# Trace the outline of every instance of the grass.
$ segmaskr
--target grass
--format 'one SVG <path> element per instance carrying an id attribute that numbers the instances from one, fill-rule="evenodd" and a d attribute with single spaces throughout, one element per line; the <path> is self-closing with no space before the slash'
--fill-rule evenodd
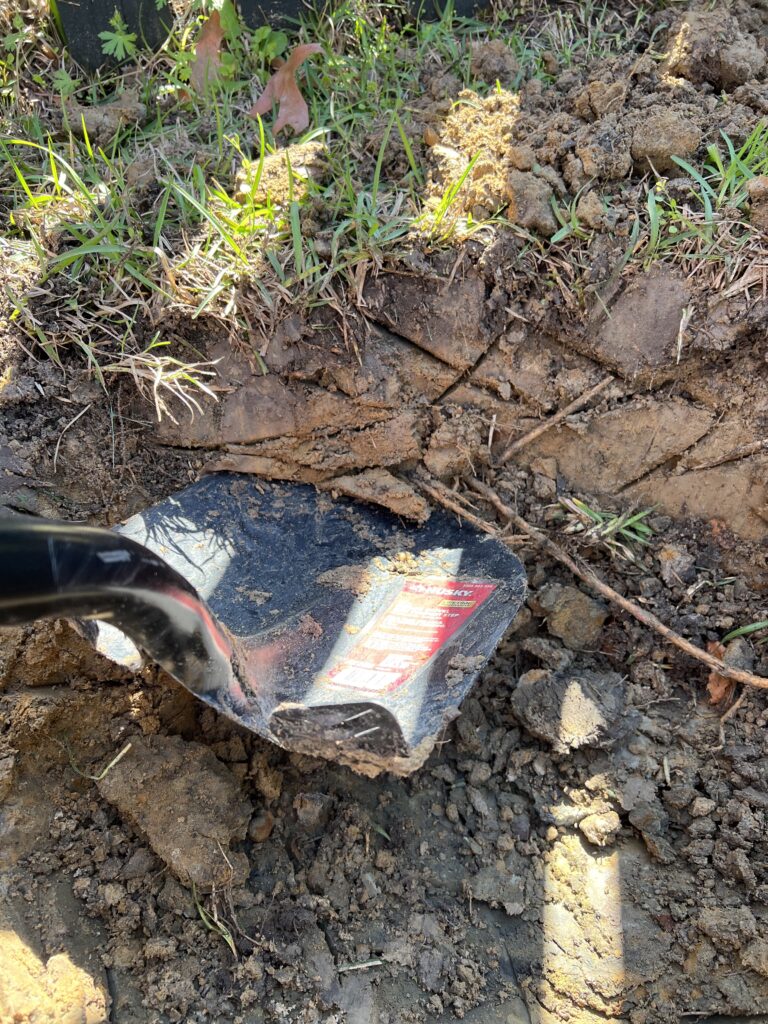
<path id="1" fill-rule="evenodd" d="M 661 260 L 673 260 L 691 272 L 724 270 L 721 280 L 730 283 L 742 272 L 758 240 L 746 217 L 749 181 L 768 170 L 768 123 L 760 121 L 739 149 L 723 131 L 720 145 L 710 144 L 707 148 L 707 161 L 699 168 L 678 157 L 672 158 L 689 183 L 686 198 L 680 199 L 670 195 L 668 180 L 660 177 L 647 194 L 647 232 L 642 242 L 643 260 L 646 266 Z"/>
<path id="2" fill-rule="evenodd" d="M 722 642 L 724 643 L 737 638 L 751 635 L 757 632 L 768 629 L 768 620 L 761 620 L 736 628 L 725 635 Z"/>
<path id="3" fill-rule="evenodd" d="M 606 511 L 590 506 L 581 499 L 564 496 L 558 499 L 562 512 L 563 533 L 577 535 L 583 542 L 603 546 L 612 554 L 630 562 L 637 562 L 638 549 L 652 544 L 653 530 L 646 520 L 654 509 L 632 510 L 621 513 Z"/>
<path id="4" fill-rule="evenodd" d="M 193 881 L 192 888 L 193 900 L 199 916 L 206 929 L 218 935 L 226 944 L 230 950 L 235 960 L 238 960 L 237 946 L 231 930 L 227 922 L 220 917 L 216 904 L 216 893 L 211 894 L 211 911 L 206 910 L 198 896 L 196 886 Z"/>
<path id="5" fill-rule="evenodd" d="M 650 5 L 641 2 L 618 11 L 608 2 L 585 1 L 558 4 L 531 19 L 523 32 L 516 31 L 517 20 L 526 14 L 526 3 L 511 9 L 506 8 L 500 19 L 500 26 L 511 39 L 511 45 L 521 65 L 521 73 L 532 71 L 544 81 L 553 81 L 556 72 L 591 61 L 604 59 L 632 48 L 640 38 L 645 40 L 644 21 L 650 12 Z"/>
<path id="6" fill-rule="evenodd" d="M 195 339 L 215 331 L 248 355 L 258 372 L 268 372 L 267 345 L 276 325 L 292 311 L 309 315 L 322 308 L 338 320 L 354 352 L 366 280 L 416 247 L 424 251 L 457 246 L 473 234 L 484 244 L 510 228 L 501 207 L 487 220 L 475 222 L 463 203 L 480 155 L 469 151 L 455 176 L 436 195 L 421 126 L 425 84 L 436 75 L 450 75 L 483 98 L 501 84 L 472 81 L 472 44 L 503 38 L 521 65 L 512 89 L 531 76 L 547 84 L 562 70 L 649 44 L 644 25 L 649 6 L 639 3 L 620 14 L 607 3 L 563 4 L 544 12 L 526 1 L 482 21 L 455 18 L 449 9 L 439 22 L 404 23 L 399 7 L 351 0 L 303 20 L 293 33 L 242 30 L 228 1 L 222 11 L 227 43 L 221 82 L 209 83 L 205 96 L 192 95 L 188 79 L 202 16 L 190 12 L 162 50 L 86 80 L 61 51 L 41 0 L 16 0 L 16 10 L 0 14 L 0 207 L 6 246 L 26 255 L 26 271 L 8 282 L 4 297 L 20 344 L 33 354 L 41 352 L 63 370 L 84 366 L 108 389 L 114 380 L 129 379 L 161 416 L 196 415 L 217 393 L 216 367 Z M 748 180 L 767 169 L 767 129 L 761 123 L 739 149 L 727 138 L 709 148 L 703 165 L 679 164 L 692 185 L 682 201 L 662 177 L 650 183 L 644 216 L 636 218 L 628 239 L 624 273 L 663 259 L 730 285 L 750 265 L 755 244 L 744 217 Z M 544 283 L 572 309 L 587 305 L 594 233 L 578 221 L 578 196 L 554 204 L 560 227 L 548 241 L 516 227 L 519 272 Z M 315 166 L 271 136 L 271 118 L 253 120 L 246 113 L 270 72 L 270 60 L 297 42 L 320 41 L 324 54 L 303 66 L 311 126 L 298 142 L 317 147 Z M 84 119 L 133 87 L 144 113 L 108 132 L 95 132 Z M 126 31 L 113 25 L 125 48 Z"/>
<path id="7" fill-rule="evenodd" d="M 469 54 L 451 15 L 433 25 L 397 27 L 394 7 L 371 10 L 349 2 L 298 34 L 324 44 L 325 59 L 306 66 L 312 128 L 305 138 L 325 145 L 329 173 L 319 182 L 287 168 L 287 188 L 264 194 L 259 185 L 265 162 L 278 157 L 268 126 L 245 116 L 252 97 L 251 81 L 265 82 L 269 60 L 288 44 L 288 37 L 270 30 L 228 35 L 228 75 L 204 97 L 189 97 L 188 77 L 200 18 L 184 21 L 161 54 L 139 57 L 143 84 L 140 97 L 150 115 L 97 140 L 70 104 L 105 109 L 130 81 L 131 67 L 84 84 L 72 65 L 43 66 L 33 47 L 43 30 L 40 5 L 17 15 L 5 40 L 8 57 L 0 62 L 4 118 L 1 179 L 10 234 L 31 241 L 36 265 L 35 286 L 7 290 L 12 323 L 59 367 L 68 366 L 74 351 L 105 387 L 113 376 L 128 376 L 153 403 L 159 418 L 179 408 L 198 411 L 202 397 L 215 394 L 214 366 L 167 325 L 169 314 L 216 321 L 236 343 L 248 337 L 254 363 L 266 372 L 261 352 L 275 324 L 291 309 L 328 305 L 340 311 L 361 301 L 365 278 L 399 254 L 403 242 L 423 217 L 418 193 L 427 173 L 408 132 L 410 102 L 419 90 L 419 68 L 438 59 L 468 82 Z M 25 80 L 49 82 L 52 96 L 49 110 L 28 114 L 21 89 Z M 387 172 L 388 148 L 396 139 L 405 155 L 408 171 L 395 183 Z M 439 205 L 431 234 L 440 239 L 460 181 Z M 141 189 L 130 179 L 137 160 L 152 161 L 151 187 Z M 369 147 L 383 109 L 390 112 L 373 159 Z M 257 134 L 257 160 L 245 155 L 253 128 Z M 246 171 L 249 187 L 239 193 L 233 187 Z M 49 125 L 61 114 L 65 131 L 52 132 Z"/>
<path id="8" fill-rule="evenodd" d="M 102 780 L 122 759 L 132 748 L 132 743 L 127 743 L 97 775 L 89 774 L 80 769 L 75 760 L 71 748 L 66 741 L 59 744 L 67 754 L 71 768 L 79 776 L 86 779 L 97 782 Z"/>

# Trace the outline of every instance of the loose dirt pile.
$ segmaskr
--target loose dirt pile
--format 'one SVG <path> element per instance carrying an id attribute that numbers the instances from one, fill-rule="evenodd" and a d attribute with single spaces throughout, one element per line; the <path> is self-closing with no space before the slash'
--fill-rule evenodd
<path id="1" fill-rule="evenodd" d="M 720 705 L 709 704 L 704 672 L 631 619 L 600 602 L 521 539 L 531 595 L 477 689 L 424 768 L 408 779 L 364 779 L 327 762 L 286 754 L 229 725 L 153 669 L 128 677 L 91 653 L 63 624 L 4 634 L 0 644 L 0 1019 L 125 1024 L 185 1021 L 387 1024 L 463 1019 L 477 1024 L 674 1023 L 687 1016 L 768 1014 L 768 713 L 764 692 L 726 693 Z M 693 161 L 724 131 L 739 146 L 768 109 L 765 14 L 758 5 L 734 4 L 729 10 L 679 13 L 662 41 L 606 62 L 551 69 L 549 84 L 523 80 L 503 44 L 475 50 L 471 58 L 498 90 L 458 96 L 438 75 L 413 121 L 428 164 L 435 209 L 448 181 L 478 156 L 450 216 L 505 212 L 505 221 L 440 249 L 417 247 L 366 285 L 354 310 L 295 312 L 268 339 L 266 376 L 204 319 L 184 327 L 218 367 L 227 390 L 193 422 L 158 426 L 120 389 L 106 410 L 95 385 L 64 383 L 58 370 L 8 350 L 0 400 L 0 502 L 18 510 L 111 524 L 183 485 L 207 465 L 302 481 L 384 505 L 420 521 L 429 511 L 410 474 L 420 464 L 444 482 L 468 473 L 483 475 L 531 522 L 559 531 L 558 495 L 579 492 L 599 506 L 651 505 L 652 544 L 627 562 L 596 541 L 580 551 L 613 586 L 701 647 L 765 617 L 766 297 L 759 234 L 729 262 L 635 251 L 651 166 L 685 202 L 692 185 L 672 155 Z M 596 400 L 498 465 L 506 445 L 611 374 Z M 768 676 L 768 656 L 757 635 L 727 644 L 730 662 Z M 551 199 L 576 225 L 561 244 L 542 240 L 559 227 Z M 748 213 L 757 229 L 766 207 L 757 183 Z M 130 742 L 132 748 L 97 782 L 95 776 Z M 394 142 L 386 154 L 395 167 L 404 153 Z"/>

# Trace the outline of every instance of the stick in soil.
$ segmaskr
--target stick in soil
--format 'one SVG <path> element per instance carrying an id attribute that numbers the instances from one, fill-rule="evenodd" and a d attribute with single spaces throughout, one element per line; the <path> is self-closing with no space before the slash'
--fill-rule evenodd
<path id="1" fill-rule="evenodd" d="M 725 743 L 725 737 L 724 728 L 725 722 L 733 716 L 740 707 L 749 691 L 743 689 L 740 695 L 728 709 L 720 716 L 719 723 L 719 732 L 720 748 L 724 747 Z"/>
<path id="2" fill-rule="evenodd" d="M 107 774 L 132 748 L 132 743 L 128 742 L 120 751 L 106 766 L 99 774 L 93 775 L 86 773 L 80 769 L 76 763 L 70 746 L 66 741 L 63 743 L 57 740 L 57 742 L 67 754 L 72 768 L 80 777 L 96 782 L 101 781 Z"/>
<path id="3" fill-rule="evenodd" d="M 513 455 L 532 442 L 542 434 L 564 420 L 567 416 L 580 410 L 612 383 L 615 378 L 609 375 L 595 386 L 552 415 L 549 419 L 543 421 L 530 431 L 509 444 L 498 459 L 500 465 L 505 462 Z"/>
<path id="4" fill-rule="evenodd" d="M 568 554 L 542 531 L 528 523 L 525 519 L 504 503 L 492 489 L 478 480 L 471 480 L 469 486 L 484 498 L 517 529 L 553 558 L 565 566 L 593 590 L 631 615 L 648 628 L 656 632 L 685 653 L 722 675 L 753 687 L 768 689 L 768 679 L 728 665 L 688 641 L 662 622 L 656 616 L 624 597 L 603 581 L 587 566 L 578 559 Z M 420 473 L 419 482 L 425 492 L 451 510 L 462 516 L 487 533 L 495 535 L 502 541 L 506 542 L 504 535 L 497 529 L 461 507 L 455 494 L 436 481 Z"/>
<path id="5" fill-rule="evenodd" d="M 741 460 L 768 449 L 768 439 L 761 439 L 741 446 L 719 457 L 691 467 L 696 472 L 707 469 L 712 468 L 728 463 Z"/>

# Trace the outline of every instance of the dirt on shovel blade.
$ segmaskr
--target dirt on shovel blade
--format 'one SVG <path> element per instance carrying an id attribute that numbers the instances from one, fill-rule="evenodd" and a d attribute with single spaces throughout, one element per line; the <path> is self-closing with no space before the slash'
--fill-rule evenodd
<path id="1" fill-rule="evenodd" d="M 400 519 L 371 507 L 329 498 L 304 485 L 277 485 L 240 475 L 218 473 L 131 518 L 116 532 L 150 549 L 194 586 L 228 636 L 233 650 L 231 683 L 197 685 L 179 676 L 202 700 L 234 721 L 287 748 L 345 763 L 370 776 L 383 770 L 405 775 L 423 764 L 522 604 L 526 592 L 523 565 L 505 545 L 457 522 L 454 516 L 436 510 L 422 528 L 404 527 Z M 103 656 L 131 668 L 142 664 L 142 656 L 115 624 L 83 623 L 79 627 Z"/>

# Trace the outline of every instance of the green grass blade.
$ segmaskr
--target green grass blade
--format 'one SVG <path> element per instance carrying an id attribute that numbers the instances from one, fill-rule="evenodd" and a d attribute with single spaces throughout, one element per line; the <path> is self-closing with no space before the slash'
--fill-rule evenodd
<path id="1" fill-rule="evenodd" d="M 739 637 L 747 636 L 764 629 L 768 628 L 768 620 L 762 620 L 734 629 L 723 637 L 723 643 Z"/>
<path id="2" fill-rule="evenodd" d="M 112 256 L 124 256 L 128 251 L 127 246 L 119 244 L 104 245 L 100 243 L 90 243 L 77 247 L 51 259 L 48 265 L 49 272 L 57 272 L 69 266 L 79 260 L 89 255 Z"/>
<path id="3" fill-rule="evenodd" d="M 710 185 L 703 176 L 686 161 L 676 156 L 672 156 L 672 160 L 694 179 L 701 188 L 700 196 L 705 212 L 706 219 L 708 223 L 712 223 L 714 216 L 711 199 L 716 197 Z"/>
<path id="4" fill-rule="evenodd" d="M 175 193 L 180 196 L 208 221 L 220 237 L 231 249 L 243 263 L 247 263 L 247 255 L 229 232 L 225 228 L 218 217 L 211 212 L 190 193 L 188 192 L 177 182 L 172 185 Z"/>

